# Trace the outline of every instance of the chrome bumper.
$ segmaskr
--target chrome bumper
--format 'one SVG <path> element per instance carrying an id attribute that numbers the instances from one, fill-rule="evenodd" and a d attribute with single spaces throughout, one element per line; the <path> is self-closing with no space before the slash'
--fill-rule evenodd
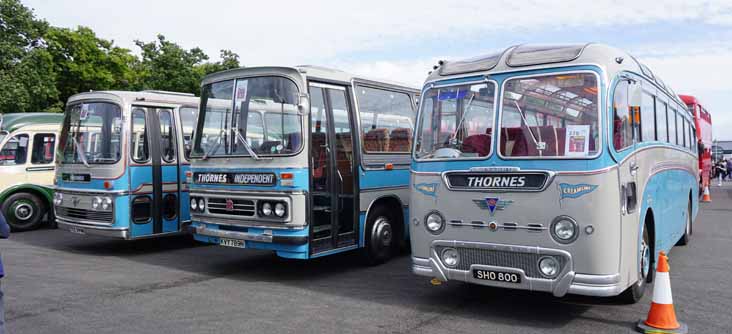
<path id="1" fill-rule="evenodd" d="M 507 245 L 467 242 L 456 242 L 434 241 L 430 258 L 412 257 L 412 270 L 414 274 L 435 278 L 442 281 L 457 280 L 482 285 L 536 291 L 549 292 L 560 298 L 568 293 L 574 294 L 603 297 L 610 296 L 616 296 L 625 289 L 621 284 L 620 274 L 606 275 L 595 275 L 579 274 L 574 272 L 571 255 L 567 252 L 559 250 Z M 520 268 L 496 266 L 470 263 L 470 270 L 459 270 L 446 267 L 440 259 L 435 246 L 464 247 L 472 247 L 483 249 L 525 253 L 529 252 L 543 254 L 559 254 L 566 257 L 567 261 L 559 274 L 553 279 L 530 277 Z M 515 273 L 521 275 L 521 284 L 475 279 L 472 274 L 472 269 L 496 270 Z"/>
<path id="2" fill-rule="evenodd" d="M 267 243 L 293 245 L 301 245 L 306 244 L 308 240 L 306 236 L 283 236 L 273 235 L 272 231 L 265 230 L 263 233 L 252 233 L 226 230 L 210 229 L 204 226 L 190 226 L 187 230 L 195 234 L 212 237 L 226 238 L 249 241 Z"/>
<path id="3" fill-rule="evenodd" d="M 129 230 L 128 228 L 111 227 L 71 222 L 57 217 L 56 220 L 59 229 L 81 234 L 91 235 L 114 238 L 124 239 L 126 240 L 130 239 Z"/>

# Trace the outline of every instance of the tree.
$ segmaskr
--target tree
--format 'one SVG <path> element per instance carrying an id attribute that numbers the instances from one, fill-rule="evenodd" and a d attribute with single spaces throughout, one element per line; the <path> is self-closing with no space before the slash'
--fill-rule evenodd
<path id="1" fill-rule="evenodd" d="M 48 28 L 46 21 L 36 19 L 32 11 L 23 5 L 17 0 L 0 0 L 0 113 L 43 111 L 60 111 L 60 108 L 53 69 L 53 60 L 45 49 L 45 42 L 43 38 Z"/>
<path id="2" fill-rule="evenodd" d="M 202 71 L 204 75 L 206 75 L 224 70 L 233 69 L 241 67 L 239 61 L 239 55 L 229 50 L 221 50 L 220 53 L 221 61 L 213 63 L 206 63 L 201 65 Z"/>
<path id="3" fill-rule="evenodd" d="M 143 89 L 153 89 L 192 93 L 198 93 L 201 79 L 203 75 L 201 64 L 209 58 L 200 48 L 185 50 L 178 45 L 169 41 L 162 35 L 158 35 L 156 41 L 146 43 L 139 40 L 134 41 L 139 48 L 140 46 L 142 58 L 137 67 L 139 78 L 138 88 Z"/>
<path id="4" fill-rule="evenodd" d="M 80 27 L 74 30 L 64 28 L 50 27 L 45 37 L 48 51 L 52 57 L 56 76 L 56 85 L 59 92 L 60 100 L 65 102 L 71 95 L 91 90 L 130 90 L 135 84 L 136 78 L 133 68 L 138 59 L 129 50 L 115 46 L 112 41 L 98 38 L 90 28 Z"/>

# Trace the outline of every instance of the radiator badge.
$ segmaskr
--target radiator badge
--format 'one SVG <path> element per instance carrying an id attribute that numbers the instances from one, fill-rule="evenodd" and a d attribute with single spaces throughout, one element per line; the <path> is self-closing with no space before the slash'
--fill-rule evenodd
<path id="1" fill-rule="evenodd" d="M 593 192 L 599 185 L 585 184 L 573 184 L 561 183 L 559 185 L 560 195 L 560 199 L 571 198 L 578 198 L 589 193 Z"/>
<path id="2" fill-rule="evenodd" d="M 472 201 L 481 209 L 485 209 L 489 210 L 490 216 L 492 217 L 496 211 L 501 211 L 508 207 L 508 206 L 514 202 L 511 200 L 501 200 L 496 197 L 490 197 L 483 199 L 477 199 Z"/>

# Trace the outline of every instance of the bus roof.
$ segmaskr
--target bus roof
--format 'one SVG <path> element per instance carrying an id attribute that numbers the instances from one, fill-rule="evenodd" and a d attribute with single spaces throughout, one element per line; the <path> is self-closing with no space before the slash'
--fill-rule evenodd
<path id="1" fill-rule="evenodd" d="M 0 130 L 4 130 L 10 132 L 12 132 L 22 127 L 30 125 L 39 125 L 43 124 L 56 125 L 60 125 L 63 121 L 64 114 L 58 113 L 35 112 L 28 113 L 13 113 L 0 115 L 2 118 Z"/>
<path id="2" fill-rule="evenodd" d="M 339 70 L 325 67 L 310 65 L 301 65 L 299 66 L 275 66 L 245 67 L 218 72 L 206 76 L 202 82 L 202 86 L 214 82 L 239 78 L 245 76 L 252 76 L 278 74 L 288 76 L 294 79 L 298 78 L 319 79 L 328 82 L 333 82 L 349 84 L 353 81 L 374 82 L 387 85 L 404 90 L 418 92 L 417 88 L 411 85 L 394 81 L 360 76 Z M 305 81 L 301 82 L 297 81 L 298 86 L 303 85 Z M 299 88 L 304 91 L 304 86 Z"/>
<path id="3" fill-rule="evenodd" d="M 190 105 L 198 107 L 199 102 L 199 98 L 190 94 L 174 92 L 156 91 L 142 91 L 138 92 L 132 91 L 92 91 L 72 95 L 67 102 L 71 103 L 82 100 L 86 100 L 103 99 L 112 100 L 124 105 L 131 104 L 137 102 L 147 102 L 171 104 L 186 105 Z"/>
<path id="4" fill-rule="evenodd" d="M 699 100 L 695 97 L 690 95 L 679 95 L 679 96 L 684 103 L 688 105 L 693 104 L 700 104 Z"/>
<path id="5" fill-rule="evenodd" d="M 582 65 L 597 65 L 606 70 L 611 78 L 619 71 L 629 71 L 643 76 L 655 84 L 669 95 L 676 98 L 677 103 L 682 103 L 677 94 L 644 64 L 628 53 L 615 47 L 597 43 L 586 43 L 584 44 L 549 45 L 516 45 L 495 53 L 459 61 L 441 61 L 429 75 L 425 83 L 472 76 L 552 68 Z"/>

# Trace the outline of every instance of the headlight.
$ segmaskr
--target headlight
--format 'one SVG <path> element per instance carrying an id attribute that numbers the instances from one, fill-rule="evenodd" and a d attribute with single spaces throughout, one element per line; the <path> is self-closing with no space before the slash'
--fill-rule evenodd
<path id="1" fill-rule="evenodd" d="M 559 262 L 553 257 L 547 256 L 541 258 L 538 263 L 539 269 L 542 275 L 548 278 L 553 278 L 558 274 L 559 270 Z"/>
<path id="2" fill-rule="evenodd" d="M 459 263 L 460 260 L 459 255 L 456 249 L 452 248 L 445 248 L 442 252 L 442 260 L 445 265 L 449 267 L 456 267 Z"/>
<path id="3" fill-rule="evenodd" d="M 268 202 L 266 202 L 262 204 L 262 208 L 261 210 L 263 215 L 266 216 L 270 216 L 272 213 L 272 207 L 270 203 Z"/>
<path id="4" fill-rule="evenodd" d="M 99 197 L 94 197 L 92 200 L 91 207 L 92 205 L 92 209 L 98 209 L 102 201 L 103 200 Z"/>
<path id="5" fill-rule="evenodd" d="M 102 201 L 102 208 L 103 210 L 107 210 L 111 207 L 112 203 L 112 199 L 109 197 L 104 197 Z"/>
<path id="6" fill-rule="evenodd" d="M 198 202 L 196 198 L 191 198 L 190 202 L 190 206 L 191 210 L 196 211 L 198 210 Z"/>
<path id="7" fill-rule="evenodd" d="M 445 225 L 444 223 L 444 219 L 440 213 L 436 211 L 429 213 L 425 218 L 425 226 L 428 231 L 433 234 L 437 234 L 441 233 L 444 229 Z"/>
<path id="8" fill-rule="evenodd" d="M 199 198 L 198 201 L 198 208 L 201 212 L 205 211 L 205 200 L 203 198 Z"/>
<path id="9" fill-rule="evenodd" d="M 276 203 L 274 211 L 276 216 L 280 217 L 284 217 L 286 212 L 285 209 L 285 205 L 282 203 Z"/>
<path id="10" fill-rule="evenodd" d="M 54 195 L 54 199 L 53 201 L 55 205 L 61 205 L 63 201 L 63 194 L 58 192 L 55 192 Z"/>
<path id="11" fill-rule="evenodd" d="M 578 235 L 578 226 L 576 222 L 571 218 L 567 216 L 562 216 L 555 218 L 550 227 L 550 231 L 552 236 L 556 241 L 560 243 L 567 244 L 575 241 Z"/>

